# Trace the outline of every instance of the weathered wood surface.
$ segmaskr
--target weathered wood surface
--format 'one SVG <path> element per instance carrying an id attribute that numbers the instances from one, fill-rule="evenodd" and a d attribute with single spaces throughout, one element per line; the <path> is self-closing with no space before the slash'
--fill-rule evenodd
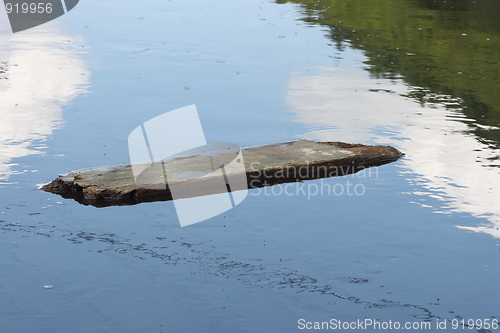
<path id="1" fill-rule="evenodd" d="M 247 188 L 256 188 L 284 183 L 339 176 L 355 173 L 365 168 L 377 166 L 395 161 L 404 155 L 391 146 L 368 146 L 338 142 L 318 142 L 301 140 L 255 147 L 242 148 L 240 155 L 231 156 L 233 163 L 222 162 L 225 167 L 224 172 L 215 172 L 221 159 L 205 154 L 199 154 L 168 160 L 162 163 L 146 164 L 138 168 L 144 170 L 139 177 L 135 177 L 131 165 L 118 165 L 77 170 L 63 174 L 40 189 L 49 192 L 59 194 L 66 198 L 72 198 L 83 204 L 99 207 L 118 205 L 129 205 L 145 202 L 173 200 L 170 188 L 179 188 L 186 187 L 185 193 L 181 191 L 183 197 L 206 195 L 213 193 L 214 183 L 224 177 L 226 183 L 233 178 L 231 191 Z M 213 169 L 206 171 L 207 159 L 209 159 Z M 244 163 L 244 168 L 238 168 L 238 163 Z M 189 188 L 198 188 L 194 193 Z M 207 192 L 202 191 L 206 188 Z"/>

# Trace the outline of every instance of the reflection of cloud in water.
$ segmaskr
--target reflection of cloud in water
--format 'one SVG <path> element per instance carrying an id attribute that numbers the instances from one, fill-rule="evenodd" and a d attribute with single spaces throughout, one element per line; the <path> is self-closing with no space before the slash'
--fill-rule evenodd
<path id="1" fill-rule="evenodd" d="M 309 128 L 304 138 L 327 141 L 338 141 L 387 144 L 394 145 L 407 154 L 402 161 L 411 172 L 417 175 L 415 179 L 410 178 L 427 191 L 418 194 L 428 195 L 446 202 L 441 212 L 466 212 L 474 216 L 488 219 L 493 225 L 478 227 L 458 227 L 464 229 L 489 233 L 496 237 L 500 237 L 500 206 L 498 202 L 500 190 L 495 184 L 500 184 L 499 167 L 486 166 L 493 163 L 486 158 L 499 153 L 482 144 L 472 135 L 467 133 L 468 127 L 465 122 L 470 121 L 457 111 L 448 110 L 441 106 L 423 107 L 411 100 L 400 95 L 408 93 L 409 88 L 401 82 L 396 82 L 384 79 L 371 79 L 367 72 L 358 67 L 340 68 L 321 68 L 318 75 L 311 76 L 295 75 L 290 82 L 287 102 L 297 114 L 296 120 L 304 124 Z"/>
<path id="2" fill-rule="evenodd" d="M 13 34 L 5 29 L 0 29 L 0 63 L 6 73 L 0 75 L 0 179 L 7 180 L 12 173 L 12 159 L 32 154 L 39 154 L 45 146 L 43 142 L 62 121 L 62 107 L 68 103 L 79 93 L 83 92 L 89 79 L 89 72 L 85 70 L 83 61 L 77 58 L 79 41 L 75 41 L 75 37 L 61 31 L 61 28 L 53 24 L 48 24 L 43 27 L 24 32 Z"/>

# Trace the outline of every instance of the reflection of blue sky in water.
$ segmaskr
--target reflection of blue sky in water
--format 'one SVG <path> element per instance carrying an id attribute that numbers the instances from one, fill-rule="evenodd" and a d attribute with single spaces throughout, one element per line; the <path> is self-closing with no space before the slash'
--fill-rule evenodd
<path id="1" fill-rule="evenodd" d="M 0 17 L 0 61 L 6 69 L 4 74 L 0 74 L 0 152 L 0 180 L 6 181 L 14 172 L 15 158 L 35 154 L 41 154 L 46 146 L 44 142 L 54 129 L 61 125 L 62 119 L 62 107 L 67 104 L 80 93 L 84 92 L 85 86 L 89 80 L 89 73 L 84 67 L 84 62 L 78 58 L 78 53 L 81 48 L 79 40 L 65 31 L 55 23 L 50 23 L 38 28 L 23 32 L 12 34 L 8 22 Z"/>
<path id="2" fill-rule="evenodd" d="M 487 158 L 500 154 L 479 141 L 469 132 L 467 123 L 475 120 L 466 119 L 459 109 L 447 109 L 442 105 L 427 105 L 422 107 L 413 100 L 400 96 L 408 93 L 412 89 L 400 81 L 395 82 L 385 79 L 372 79 L 361 65 L 332 68 L 318 68 L 315 75 L 296 73 L 289 84 L 287 102 L 297 115 L 295 119 L 308 127 L 305 138 L 326 141 L 343 141 L 357 143 L 372 143 L 393 145 L 407 154 L 402 161 L 403 173 L 407 173 L 409 182 L 419 185 L 421 192 L 417 194 L 433 197 L 443 201 L 442 207 L 436 208 L 436 212 L 444 213 L 459 212 L 469 213 L 475 217 L 487 219 L 490 223 L 476 227 L 457 226 L 460 228 L 487 233 L 500 238 L 500 207 L 497 202 L 500 197 L 500 188 L 494 185 L 500 184 L 499 167 Z M 353 55 L 363 61 L 363 56 L 358 53 Z M 452 104 L 451 97 L 440 96 L 441 100 L 449 99 Z"/>

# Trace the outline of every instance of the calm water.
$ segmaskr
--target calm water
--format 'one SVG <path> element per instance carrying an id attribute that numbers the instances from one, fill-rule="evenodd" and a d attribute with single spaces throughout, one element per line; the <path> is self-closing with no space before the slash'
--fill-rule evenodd
<path id="1" fill-rule="evenodd" d="M 299 332 L 298 321 L 369 320 L 418 323 L 430 321 L 435 332 L 437 322 L 446 321 L 448 330 L 452 330 L 452 319 L 499 319 L 500 193 L 500 93 L 499 64 L 500 26 L 497 20 L 500 9 L 496 1 L 296 1 L 180 2 L 86 1 L 62 18 L 25 32 L 11 34 L 4 12 L 0 18 L 0 310 L 0 332 Z M 128 161 L 127 135 L 139 124 L 165 112 L 193 103 L 197 106 L 208 141 L 231 141 L 243 146 L 301 138 L 394 146 L 407 153 L 404 159 L 363 174 L 304 183 L 304 190 L 285 196 L 278 187 L 251 191 L 244 203 L 222 215 L 189 227 L 180 228 L 172 201 L 121 207 L 95 208 L 37 190 L 37 185 L 51 181 L 59 173 L 80 168 Z M 327 194 L 306 191 L 325 185 L 346 191 Z M 359 192 L 347 192 L 349 185 Z"/>

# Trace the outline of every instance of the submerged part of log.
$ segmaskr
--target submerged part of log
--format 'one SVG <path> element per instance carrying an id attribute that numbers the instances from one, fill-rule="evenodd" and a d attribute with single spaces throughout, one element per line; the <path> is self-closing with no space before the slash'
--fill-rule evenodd
<path id="1" fill-rule="evenodd" d="M 66 198 L 72 198 L 83 204 L 99 207 L 118 205 L 131 205 L 143 202 L 163 201 L 241 190 L 307 180 L 348 175 L 370 167 L 378 166 L 395 161 L 404 155 L 391 146 L 368 146 L 338 142 L 317 142 L 304 140 L 276 144 L 243 148 L 220 145 L 220 150 L 196 151 L 191 154 L 153 163 L 119 165 L 82 169 L 62 174 L 50 183 L 40 188 L 45 191 L 58 194 Z"/>

